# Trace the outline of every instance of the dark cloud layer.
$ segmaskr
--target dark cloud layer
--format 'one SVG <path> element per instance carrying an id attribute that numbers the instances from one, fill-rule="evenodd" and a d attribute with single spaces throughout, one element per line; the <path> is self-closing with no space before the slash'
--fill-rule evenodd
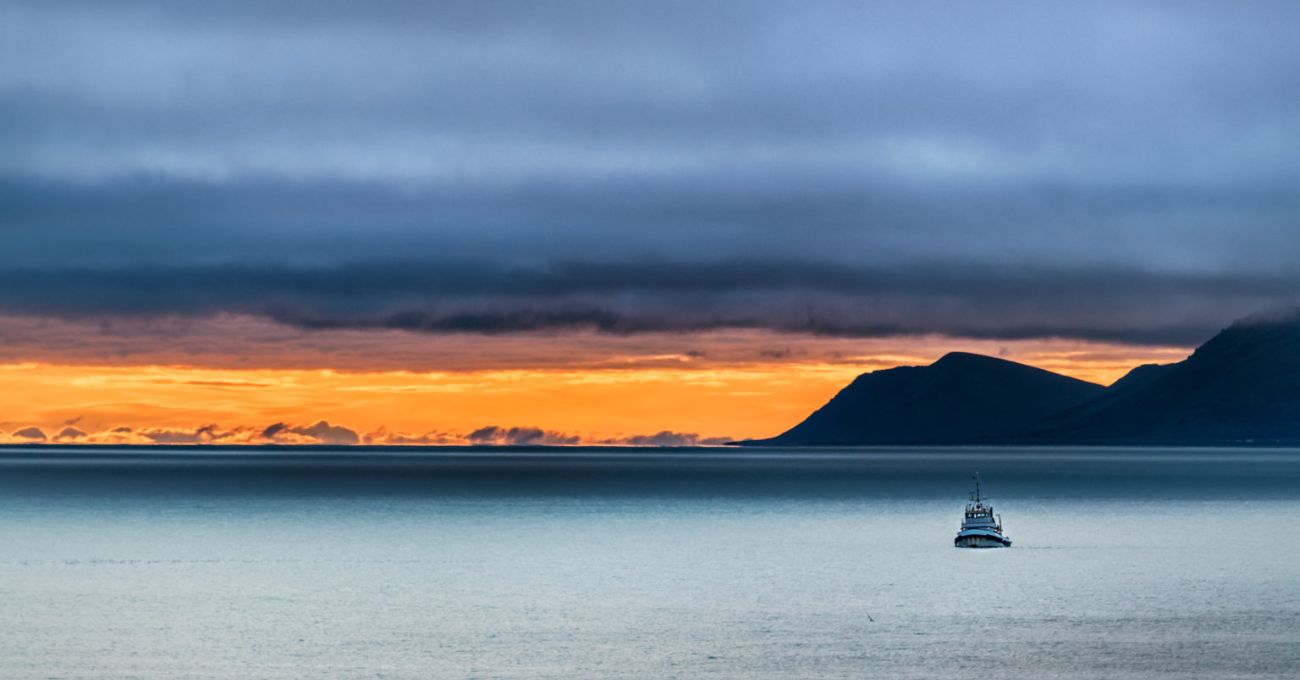
<path id="1" fill-rule="evenodd" d="M 483 262 L 411 262 L 324 267 L 221 265 L 115 268 L 35 268 L 0 270 L 0 312 L 97 319 L 167 317 L 231 313 L 261 316 L 305 329 L 389 329 L 436 333 L 504 333 L 591 329 L 614 334 L 747 328 L 844 336 L 877 336 L 932 333 L 981 338 L 1068 337 L 1158 344 L 1199 342 L 1242 312 L 1300 299 L 1300 274 L 1205 273 L 1153 273 L 1140 270 L 1098 267 L 1061 268 L 925 263 L 890 268 L 773 260 L 730 261 L 704 263 L 641 261 L 618 263 L 558 263 L 547 268 L 509 267 Z"/>
<path id="2" fill-rule="evenodd" d="M 306 328 L 370 328 L 489 333 L 585 328 L 617 333 L 747 327 L 842 335 L 932 332 L 981 337 L 1062 336 L 1147 342 L 1193 343 L 1244 312 L 1300 300 L 1300 192 L 1300 46 L 1293 37 L 1300 10 L 1294 3 L 908 4 L 749 2 L 688 3 L 132 2 L 8 2 L 0 11 L 0 312 L 90 318 L 251 314 Z"/>

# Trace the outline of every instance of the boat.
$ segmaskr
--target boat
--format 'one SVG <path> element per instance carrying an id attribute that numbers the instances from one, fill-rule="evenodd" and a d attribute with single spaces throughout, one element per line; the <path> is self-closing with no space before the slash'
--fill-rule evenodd
<path id="1" fill-rule="evenodd" d="M 1013 544 L 1011 539 L 1004 533 L 1000 516 L 994 514 L 993 507 L 985 502 L 981 495 L 978 470 L 974 476 L 975 488 L 966 507 L 961 527 L 954 540 L 955 547 L 974 548 L 986 548 L 1009 547 Z"/>

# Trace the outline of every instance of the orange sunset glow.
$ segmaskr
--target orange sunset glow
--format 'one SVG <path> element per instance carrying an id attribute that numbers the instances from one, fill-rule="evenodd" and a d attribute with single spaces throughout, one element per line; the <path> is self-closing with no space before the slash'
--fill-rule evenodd
<path id="1" fill-rule="evenodd" d="M 38 359 L 0 364 L 0 434 L 7 442 L 112 443 L 333 443 L 422 444 L 509 443 L 517 440 L 472 433 L 483 428 L 528 428 L 527 443 L 555 444 L 720 443 L 727 440 L 769 436 L 801 420 L 862 372 L 929 362 L 951 350 L 990 353 L 1106 385 L 1137 364 L 1177 361 L 1187 349 L 1057 341 L 970 341 L 939 337 L 831 338 L 753 331 L 737 331 L 634 338 L 576 334 L 537 337 L 437 336 L 397 333 L 318 332 L 309 344 L 267 324 L 260 330 L 285 334 L 258 354 L 250 341 L 235 361 L 222 346 L 210 355 L 198 350 L 206 331 L 201 324 L 184 332 L 169 328 L 177 342 L 142 349 L 139 335 L 128 336 L 141 352 L 126 354 L 104 350 L 114 339 L 106 335 L 75 350 L 8 346 Z M 425 358 L 417 370 L 364 365 L 365 352 L 346 351 L 360 336 L 375 347 L 386 344 Z M 196 351 L 176 352 L 191 342 Z M 667 432 L 674 438 L 646 439 Z"/>

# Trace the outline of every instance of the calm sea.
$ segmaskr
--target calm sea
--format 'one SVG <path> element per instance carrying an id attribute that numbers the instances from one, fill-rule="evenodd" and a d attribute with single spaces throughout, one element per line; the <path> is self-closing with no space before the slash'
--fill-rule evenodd
<path id="1" fill-rule="evenodd" d="M 428 451 L 418 450 L 80 451 L 0 448 L 0 677 L 277 678 L 1300 678 L 1300 450 L 881 449 L 770 452 L 697 450 Z M 1016 545 L 1010 549 L 976 551 L 951 548 L 975 467 Z"/>

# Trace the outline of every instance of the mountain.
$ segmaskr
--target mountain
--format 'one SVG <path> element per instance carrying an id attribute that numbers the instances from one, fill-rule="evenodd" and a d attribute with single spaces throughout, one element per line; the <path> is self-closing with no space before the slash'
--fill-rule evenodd
<path id="1" fill-rule="evenodd" d="M 1187 445 L 1300 444 L 1300 310 L 1251 318 L 1235 321 L 1180 363 L 1140 366 L 1107 388 L 1013 362 L 972 354 L 952 353 L 928 366 L 897 368 L 863 374 L 803 422 L 779 436 L 745 444 L 781 446 L 818 445 L 967 444 Z"/>
<path id="2" fill-rule="evenodd" d="M 1010 361 L 980 355 L 956 352 L 946 355 L 931 365 L 900 367 L 863 374 L 803 422 L 775 438 L 746 444 L 783 446 L 851 444 L 944 444 L 976 442 L 1029 428 L 1046 417 L 1099 396 L 1105 387 Z"/>
<path id="3" fill-rule="evenodd" d="M 1159 379 L 1175 368 L 1179 364 L 1145 364 L 1134 368 L 1117 381 L 1108 387 L 1097 397 L 1065 410 L 1051 415 L 1019 435 L 1029 439 L 1036 435 L 1050 437 L 1055 430 L 1066 427 L 1071 423 L 1077 423 L 1086 417 L 1104 410 L 1117 401 Z"/>
<path id="4" fill-rule="evenodd" d="M 1300 443 L 1300 314 L 1292 313 L 1241 319 L 1198 348 L 1189 358 L 1179 363 L 1155 367 L 1140 367 L 1107 390 L 1107 394 L 1094 402 L 1051 417 L 1026 437 L 1035 441 L 1088 444 L 1207 445 L 1242 443 Z"/>

